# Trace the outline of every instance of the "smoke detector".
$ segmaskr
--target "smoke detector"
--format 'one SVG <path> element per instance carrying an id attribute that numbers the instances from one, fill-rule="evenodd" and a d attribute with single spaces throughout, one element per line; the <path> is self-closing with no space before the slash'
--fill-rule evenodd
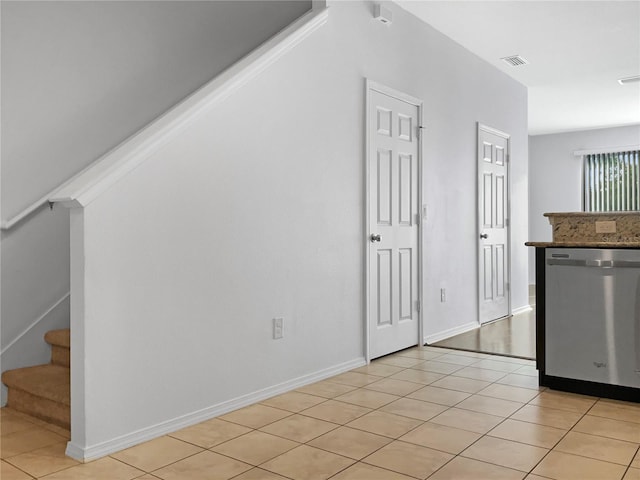
<path id="1" fill-rule="evenodd" d="M 501 58 L 504 62 L 511 66 L 515 67 L 524 65 L 529 64 L 529 61 L 518 55 L 512 55 L 514 56 L 509 56 Z"/>

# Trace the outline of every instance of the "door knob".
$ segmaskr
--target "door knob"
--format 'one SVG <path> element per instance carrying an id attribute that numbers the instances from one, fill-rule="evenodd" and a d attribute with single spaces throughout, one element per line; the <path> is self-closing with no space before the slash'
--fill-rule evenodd
<path id="1" fill-rule="evenodd" d="M 484 233 L 486 234 L 481 234 L 480 237 L 482 239 L 486 239 L 488 238 L 488 234 Z"/>
<path id="2" fill-rule="evenodd" d="M 370 239 L 370 240 L 372 243 L 376 242 L 380 242 L 381 240 L 381 236 L 378 234 L 371 234 Z"/>

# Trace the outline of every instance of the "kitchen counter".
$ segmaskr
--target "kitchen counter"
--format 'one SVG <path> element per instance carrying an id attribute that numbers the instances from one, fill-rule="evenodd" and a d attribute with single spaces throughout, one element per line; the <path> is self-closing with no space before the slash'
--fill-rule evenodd
<path id="1" fill-rule="evenodd" d="M 615 242 L 591 241 L 579 241 L 538 242 L 526 242 L 525 246 L 548 248 L 627 248 L 632 248 L 630 249 L 640 248 L 640 241 Z"/>
<path id="2" fill-rule="evenodd" d="M 587 212 L 544 213 L 552 228 L 552 241 L 529 241 L 524 244 L 535 248 L 536 271 L 536 357 L 539 374 L 539 385 L 576 393 L 640 402 L 640 383 L 637 376 L 628 374 L 633 356 L 640 362 L 640 352 L 633 355 L 634 341 L 640 345 L 640 336 L 635 340 L 634 328 L 636 306 L 634 298 L 640 290 L 640 251 L 640 211 L 591 213 Z M 640 371 L 639 363 L 634 369 Z"/>
<path id="3" fill-rule="evenodd" d="M 640 244 L 640 211 L 627 211 L 625 212 L 579 212 L 545 213 L 552 227 L 552 239 L 556 247 L 572 246 L 577 247 L 618 248 L 634 248 Z M 592 245 L 597 243 L 602 245 Z"/>
<path id="4" fill-rule="evenodd" d="M 543 214 L 543 216 L 548 217 L 577 217 L 600 218 L 604 218 L 612 216 L 621 217 L 637 217 L 640 213 L 637 211 L 621 211 L 619 212 L 548 212 Z"/>

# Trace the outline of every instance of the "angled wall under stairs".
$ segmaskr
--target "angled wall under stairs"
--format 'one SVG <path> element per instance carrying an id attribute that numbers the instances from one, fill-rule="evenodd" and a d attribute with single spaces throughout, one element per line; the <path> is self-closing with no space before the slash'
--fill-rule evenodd
<path id="1" fill-rule="evenodd" d="M 6 371 L 2 375 L 2 381 L 8 388 L 8 397 L 7 406 L 19 411 L 70 430 L 70 329 L 49 331 L 45 336 L 46 342 L 51 345 L 51 363 Z"/>
<path id="2" fill-rule="evenodd" d="M 69 327 L 69 299 L 62 300 L 69 291 L 69 212 L 62 208 L 49 209 L 44 200 L 51 191 L 222 72 L 310 9 L 311 0 L 285 2 L 265 0 L 240 2 L 3 2 L 0 23 L 2 34 L 2 174 L 3 182 L 0 218 L 2 261 L 2 329 L 0 355 L 2 371 L 46 363 L 49 351 L 42 339 L 45 331 Z M 2 387 L 0 404 L 6 404 L 6 389 Z M 33 205 L 41 205 L 31 214 L 21 217 Z M 56 61 L 51 63 L 51 52 L 56 52 Z M 86 41 L 87 32 L 91 32 L 90 46 Z"/>

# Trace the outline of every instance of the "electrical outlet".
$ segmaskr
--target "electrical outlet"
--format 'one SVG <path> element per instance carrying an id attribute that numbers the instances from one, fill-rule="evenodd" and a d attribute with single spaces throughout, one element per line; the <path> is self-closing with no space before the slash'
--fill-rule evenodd
<path id="1" fill-rule="evenodd" d="M 443 303 L 446 302 L 446 290 L 445 288 L 441 288 L 440 291 L 441 302 Z"/>
<path id="2" fill-rule="evenodd" d="M 616 233 L 616 221 L 596 221 L 595 224 L 595 229 L 596 233 Z"/>
<path id="3" fill-rule="evenodd" d="M 283 328 L 284 318 L 280 317 L 273 319 L 273 339 L 282 339 L 283 337 Z"/>

